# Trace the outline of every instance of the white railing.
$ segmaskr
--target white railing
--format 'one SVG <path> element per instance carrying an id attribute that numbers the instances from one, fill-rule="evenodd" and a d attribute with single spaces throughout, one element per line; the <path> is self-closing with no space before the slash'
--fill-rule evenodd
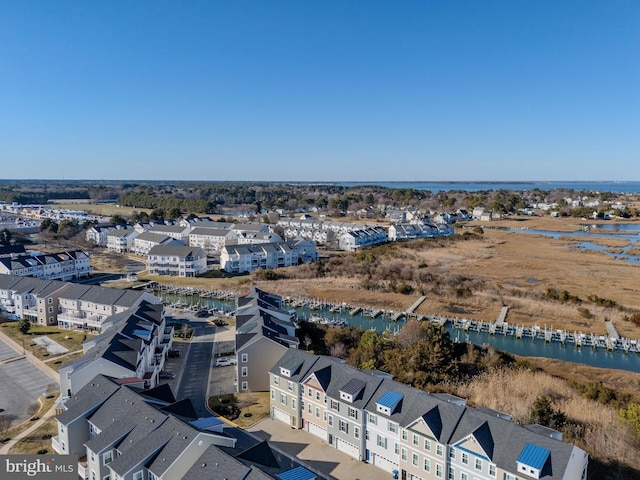
<path id="1" fill-rule="evenodd" d="M 51 441 L 52 447 L 54 451 L 58 454 L 62 454 L 63 453 L 61 450 L 60 445 L 59 438 L 57 435 L 53 437 L 52 436 Z"/>

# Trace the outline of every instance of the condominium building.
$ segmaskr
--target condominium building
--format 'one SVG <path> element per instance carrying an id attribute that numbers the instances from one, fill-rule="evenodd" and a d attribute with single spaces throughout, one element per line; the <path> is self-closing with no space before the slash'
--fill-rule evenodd
<path id="1" fill-rule="evenodd" d="M 207 254 L 202 248 L 173 245 L 158 245 L 151 248 L 147 255 L 147 269 L 150 275 L 174 276 L 185 277 L 194 277 L 202 274 L 207 271 Z"/>
<path id="2" fill-rule="evenodd" d="M 27 276 L 44 279 L 69 281 L 73 279 L 89 277 L 93 272 L 88 254 L 80 250 L 74 250 L 47 254 L 35 253 L 27 253 L 8 256 L 0 257 L 0 274 L 23 276 Z"/>

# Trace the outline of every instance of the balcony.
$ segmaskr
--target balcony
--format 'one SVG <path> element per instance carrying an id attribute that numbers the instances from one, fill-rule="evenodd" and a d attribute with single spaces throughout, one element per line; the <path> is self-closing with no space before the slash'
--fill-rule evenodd
<path id="1" fill-rule="evenodd" d="M 78 474 L 80 478 L 87 480 L 89 477 L 89 471 L 86 456 L 83 456 L 79 458 L 78 465 Z"/>
<path id="2" fill-rule="evenodd" d="M 63 454 L 59 440 L 59 436 L 55 435 L 57 436 L 52 437 L 51 440 L 52 447 L 54 451 L 58 454 Z"/>

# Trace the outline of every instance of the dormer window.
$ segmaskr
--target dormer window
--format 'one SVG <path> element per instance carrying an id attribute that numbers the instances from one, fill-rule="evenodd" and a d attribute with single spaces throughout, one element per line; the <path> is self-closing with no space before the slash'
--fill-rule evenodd
<path id="1" fill-rule="evenodd" d="M 280 370 L 281 375 L 285 377 L 290 378 L 291 376 L 291 371 L 283 367 L 281 367 Z"/>
<path id="2" fill-rule="evenodd" d="M 376 411 L 385 415 L 389 416 L 394 413 L 403 398 L 402 394 L 389 390 L 376 402 Z"/>
<path id="3" fill-rule="evenodd" d="M 539 479 L 550 455 L 550 451 L 531 443 L 527 443 L 517 459 L 517 471 L 534 478 Z"/>

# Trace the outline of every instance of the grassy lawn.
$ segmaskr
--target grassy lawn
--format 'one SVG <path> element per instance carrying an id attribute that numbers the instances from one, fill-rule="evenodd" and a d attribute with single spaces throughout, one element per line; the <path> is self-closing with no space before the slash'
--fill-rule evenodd
<path id="1" fill-rule="evenodd" d="M 208 399 L 208 404 L 210 409 L 219 414 L 232 421 L 241 428 L 246 428 L 254 424 L 260 420 L 268 416 L 270 411 L 269 402 L 269 392 L 247 392 L 249 393 L 230 394 L 219 396 L 213 396 Z"/>
<path id="2" fill-rule="evenodd" d="M 69 355 L 62 355 L 58 357 L 54 357 L 54 359 L 45 361 L 47 365 L 54 370 L 58 371 L 63 364 L 70 361 L 77 359 L 83 356 L 83 352 L 80 352 Z"/>
<path id="3" fill-rule="evenodd" d="M 2 439 L 9 439 L 14 438 L 19 434 L 30 427 L 33 423 L 32 422 L 36 420 L 46 413 L 54 404 L 58 394 L 53 394 L 38 399 L 40 406 L 39 410 L 29 419 L 15 426 L 2 435 Z M 44 441 L 41 437 L 50 432 L 44 433 L 38 433 L 42 430 L 49 424 L 52 424 L 48 428 L 53 429 L 52 435 L 57 435 L 54 419 L 50 419 L 38 429 L 28 436 L 21 440 L 11 449 L 10 453 L 35 453 L 42 448 L 47 448 L 47 447 L 39 447 L 32 451 L 23 450 L 23 448 L 28 448 L 30 441 L 35 442 L 39 437 L 43 444 L 48 442 L 48 449 L 51 451 L 50 444 L 50 439 Z M 27 445 L 22 446 L 23 442 Z"/>
<path id="4" fill-rule="evenodd" d="M 27 454 L 48 453 L 53 453 L 53 450 L 51 446 L 51 437 L 57 435 L 57 425 L 54 418 L 50 418 L 42 425 L 28 436 L 22 439 L 12 447 L 9 453 L 12 454 Z"/>
<path id="5" fill-rule="evenodd" d="M 43 360 L 47 360 L 61 355 L 52 355 L 47 353 L 44 348 L 36 344 L 33 340 L 39 336 L 47 336 L 52 340 L 67 348 L 71 352 L 82 349 L 82 342 L 87 338 L 84 333 L 62 330 L 54 326 L 32 326 L 28 334 L 23 336 L 18 329 L 18 322 L 7 322 L 0 325 L 0 330 L 21 346 L 24 338 L 24 347 L 38 358 Z M 54 363 L 49 365 L 54 369 Z M 66 356 L 63 360 L 63 362 L 67 360 Z"/>

